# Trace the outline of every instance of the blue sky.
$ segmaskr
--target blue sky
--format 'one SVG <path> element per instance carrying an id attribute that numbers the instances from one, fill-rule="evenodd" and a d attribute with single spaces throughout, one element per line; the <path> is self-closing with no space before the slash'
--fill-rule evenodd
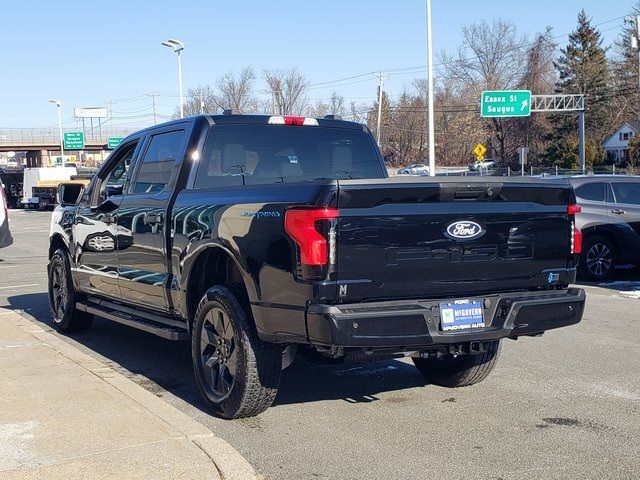
<path id="1" fill-rule="evenodd" d="M 2 59 L 0 71 L 0 127 L 39 127 L 57 124 L 55 108 L 47 102 L 50 98 L 62 99 L 65 127 L 73 127 L 73 107 L 99 106 L 108 100 L 119 100 L 112 106 L 115 123 L 135 128 L 151 121 L 151 99 L 143 95 L 154 90 L 164 94 L 158 98 L 159 113 L 171 114 L 177 104 L 177 79 L 175 55 L 159 43 L 170 37 L 181 39 L 186 46 L 183 58 L 185 88 L 213 82 L 222 74 L 250 64 L 258 73 L 264 68 L 287 68 L 295 66 L 315 84 L 353 76 L 376 70 L 420 66 L 426 63 L 424 0 L 345 0 L 299 1 L 216 0 L 183 2 L 153 1 L 22 1 L 4 2 L 2 8 Z M 611 20 L 626 14 L 635 0 L 539 0 L 535 2 L 506 0 L 433 0 L 434 52 L 455 50 L 459 40 L 461 26 L 481 20 L 505 19 L 514 22 L 521 33 L 535 34 L 549 24 L 558 36 L 575 29 L 577 12 L 583 7 L 599 25 L 608 44 L 617 38 L 622 19 Z M 364 76 L 353 80 L 313 87 L 308 94 L 310 99 L 327 98 L 334 89 L 348 99 L 368 102 L 375 94 L 377 82 L 373 77 Z M 395 93 L 420 73 L 393 75 L 387 82 L 388 90 Z M 265 89 L 260 79 L 255 86 L 257 93 Z"/>

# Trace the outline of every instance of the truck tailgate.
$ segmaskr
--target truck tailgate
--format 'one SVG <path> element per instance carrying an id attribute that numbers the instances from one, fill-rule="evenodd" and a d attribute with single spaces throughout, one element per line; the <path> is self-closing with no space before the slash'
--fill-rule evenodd
<path id="1" fill-rule="evenodd" d="M 573 272 L 569 270 L 572 226 L 572 218 L 567 212 L 567 205 L 573 203 L 575 198 L 570 185 L 543 180 L 463 179 L 417 179 L 413 178 L 378 181 L 339 180 L 337 253 L 337 270 L 334 277 L 339 285 L 338 300 L 345 303 L 382 299 L 456 297 L 478 294 L 552 287 L 568 283 Z"/>

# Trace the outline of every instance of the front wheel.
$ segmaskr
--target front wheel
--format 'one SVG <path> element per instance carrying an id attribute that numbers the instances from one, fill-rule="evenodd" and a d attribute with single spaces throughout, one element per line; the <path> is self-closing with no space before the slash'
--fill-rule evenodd
<path id="1" fill-rule="evenodd" d="M 74 331 L 80 331 L 89 328 L 92 322 L 93 317 L 85 312 L 78 311 L 76 308 L 76 295 L 71 276 L 69 256 L 66 251 L 62 249 L 57 249 L 51 258 L 48 270 L 48 289 L 50 308 L 54 328 L 59 331 L 69 332 Z"/>
<path id="2" fill-rule="evenodd" d="M 467 386 L 478 383 L 487 378 L 495 366 L 500 353 L 500 340 L 495 340 L 487 343 L 485 351 L 480 354 L 470 355 L 460 355 L 446 354 L 440 358 L 432 359 L 421 358 L 417 357 L 412 359 L 417 369 L 430 383 L 441 386 L 452 388 Z"/>
<path id="3" fill-rule="evenodd" d="M 259 339 L 249 312 L 229 289 L 223 286 L 216 286 L 209 289 L 202 298 L 196 312 L 192 334 L 192 358 L 197 386 L 205 401 L 212 410 L 224 418 L 233 419 L 258 415 L 271 406 L 276 396 L 280 380 L 282 361 L 282 351 L 275 345 L 264 342 Z"/>

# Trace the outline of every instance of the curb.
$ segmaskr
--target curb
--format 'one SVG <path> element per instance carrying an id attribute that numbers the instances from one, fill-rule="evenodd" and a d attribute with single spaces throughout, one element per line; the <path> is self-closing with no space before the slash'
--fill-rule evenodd
<path id="1" fill-rule="evenodd" d="M 19 311 L 0 308 L 0 317 L 12 313 L 16 315 L 17 323 L 22 329 L 42 342 L 50 346 L 60 354 L 92 373 L 112 386 L 146 410 L 180 432 L 205 453 L 209 457 L 223 480 L 259 480 L 260 478 L 246 459 L 226 441 L 214 435 L 209 428 L 164 401 L 123 375 L 60 338 L 44 329 Z"/>

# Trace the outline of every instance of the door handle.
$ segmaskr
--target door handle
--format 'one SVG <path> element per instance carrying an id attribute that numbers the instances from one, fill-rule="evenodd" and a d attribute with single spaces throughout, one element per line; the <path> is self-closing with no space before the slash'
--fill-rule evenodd
<path id="1" fill-rule="evenodd" d="M 613 213 L 617 215 L 622 215 L 626 213 L 625 210 L 619 209 L 614 209 L 610 211 Z"/>
<path id="2" fill-rule="evenodd" d="M 162 223 L 163 218 L 162 214 L 145 214 L 143 217 L 143 223 L 146 224 L 157 224 Z"/>
<path id="3" fill-rule="evenodd" d="M 109 214 L 104 214 L 101 221 L 105 224 L 108 225 L 115 223 L 117 222 L 115 215 Z"/>

